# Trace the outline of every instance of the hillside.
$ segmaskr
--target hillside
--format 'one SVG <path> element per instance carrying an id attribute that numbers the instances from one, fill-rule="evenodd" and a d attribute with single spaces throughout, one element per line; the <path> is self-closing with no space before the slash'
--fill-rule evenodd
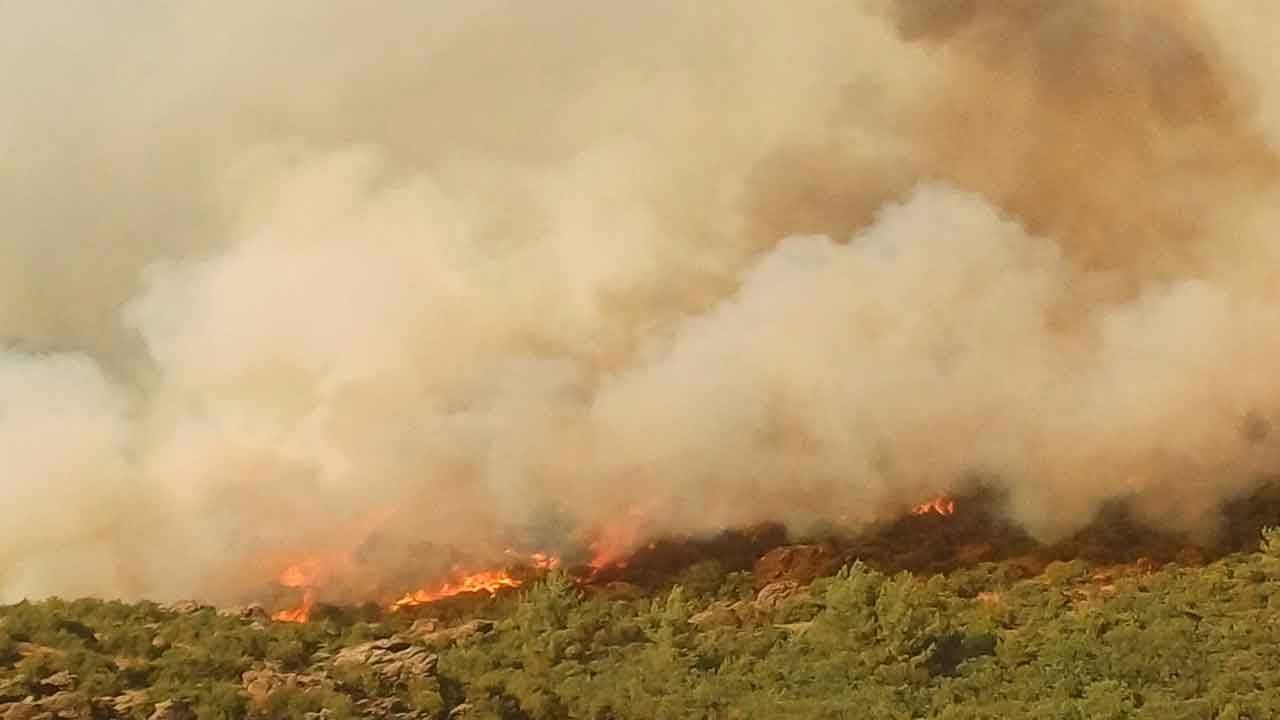
<path id="1" fill-rule="evenodd" d="M 1257 551 L 1234 553 L 1202 566 L 1053 562 L 1033 577 L 1013 562 L 985 563 L 939 575 L 879 572 L 859 562 L 806 584 L 782 579 L 757 590 L 756 578 L 709 561 L 685 568 L 666 591 L 645 595 L 636 586 L 618 582 L 582 588 L 558 571 L 516 592 L 456 599 L 394 614 L 368 608 L 324 608 L 306 624 L 271 622 L 262 608 L 220 609 L 192 604 L 166 606 L 85 600 L 24 603 L 0 609 L 0 700 L 3 718 L 523 718 L 1130 718 L 1270 718 L 1280 714 L 1280 622 L 1280 533 L 1267 530 Z"/>

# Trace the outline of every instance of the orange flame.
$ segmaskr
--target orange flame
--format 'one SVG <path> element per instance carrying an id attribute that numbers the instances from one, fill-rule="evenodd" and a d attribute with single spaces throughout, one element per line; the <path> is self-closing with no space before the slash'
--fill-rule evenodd
<path id="1" fill-rule="evenodd" d="M 417 590 L 406 594 L 390 605 L 390 609 L 394 611 L 407 607 L 412 607 L 433 602 L 466 593 L 487 592 L 492 596 L 504 589 L 521 587 L 523 580 L 512 576 L 508 570 L 489 570 L 471 573 L 467 573 L 459 567 L 454 567 L 455 579 L 434 588 Z M 560 567 L 560 558 L 541 552 L 530 555 L 522 560 L 536 570 L 549 571 Z M 519 556 L 513 550 L 506 550 L 506 555 Z"/>
<path id="2" fill-rule="evenodd" d="M 312 591 L 309 589 L 305 591 L 302 603 L 299 607 L 289 610 L 278 611 L 272 615 L 272 619 L 279 622 L 300 623 L 306 623 L 309 619 L 314 600 Z"/>
<path id="3" fill-rule="evenodd" d="M 425 604 L 461 594 L 475 592 L 486 592 L 493 596 L 502 588 L 517 588 L 523 583 L 503 570 L 491 570 L 464 575 L 455 581 L 445 583 L 433 589 L 422 589 L 406 594 L 392 604 L 391 609 L 393 610 Z"/>
<path id="4" fill-rule="evenodd" d="M 280 585 L 289 588 L 300 588 L 304 590 L 302 603 L 299 607 L 277 612 L 272 615 L 273 620 L 284 622 L 302 623 L 308 621 L 314 602 L 314 596 L 313 587 L 316 581 L 316 570 L 315 561 L 309 561 L 302 564 L 292 565 L 286 568 L 281 574 L 279 580 Z"/>
<path id="5" fill-rule="evenodd" d="M 640 543 L 643 529 L 647 516 L 639 511 L 632 511 L 624 518 L 597 530 L 587 545 L 592 552 L 592 557 L 588 564 L 592 571 L 593 576 L 608 568 L 627 568 L 626 559 Z"/>
<path id="6" fill-rule="evenodd" d="M 942 516 L 949 516 L 954 514 L 956 510 L 956 504 L 954 499 L 942 496 L 916 506 L 912 511 L 912 515 L 917 516 L 932 514 L 936 514 Z"/>
<path id="7" fill-rule="evenodd" d="M 278 575 L 277 582 L 281 587 L 302 590 L 303 594 L 300 606 L 275 612 L 271 618 L 276 621 L 302 623 L 308 621 L 315 602 L 316 589 L 331 580 L 333 576 L 349 572 L 353 564 L 353 554 L 359 545 L 394 514 L 394 509 L 381 509 L 358 517 L 334 534 L 328 547 L 315 548 L 306 559 L 286 566 Z M 273 565 L 279 558 L 263 559 Z"/>

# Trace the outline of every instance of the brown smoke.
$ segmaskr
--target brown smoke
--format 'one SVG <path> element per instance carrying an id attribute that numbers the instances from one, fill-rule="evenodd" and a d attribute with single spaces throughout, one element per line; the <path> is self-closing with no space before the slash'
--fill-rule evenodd
<path id="1" fill-rule="evenodd" d="M 124 10 L 29 3 L 0 6 L 0 77 L 11 91 L 0 119 L 0 338 L 0 500 L 14 509 L 0 525 L 0 597 L 52 593 L 228 597 L 265 584 L 291 556 L 331 553 L 380 583 L 447 560 L 447 547 L 501 551 L 509 542 L 559 542 L 639 508 L 656 532 L 702 533 L 764 521 L 858 527 L 979 479 L 1007 490 L 1010 516 L 1040 538 L 1059 538 L 1086 524 L 1105 501 L 1128 497 L 1152 522 L 1211 533 L 1221 502 L 1240 496 L 1276 466 L 1280 385 L 1269 368 L 1280 347 L 1276 287 L 1280 58 L 1265 37 L 1270 3 L 894 0 L 785 7 L 776 3 L 315 3 L 137 3 Z"/>

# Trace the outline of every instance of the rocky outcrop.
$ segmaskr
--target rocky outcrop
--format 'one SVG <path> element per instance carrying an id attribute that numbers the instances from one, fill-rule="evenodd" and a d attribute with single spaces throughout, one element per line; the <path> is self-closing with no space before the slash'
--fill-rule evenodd
<path id="1" fill-rule="evenodd" d="M 145 692 L 141 690 L 132 690 L 113 697 L 105 698 L 102 704 L 104 715 L 114 718 L 131 718 L 136 716 L 137 712 L 148 704 Z"/>
<path id="2" fill-rule="evenodd" d="M 733 603 L 725 601 L 714 602 L 709 608 L 691 616 L 688 620 L 689 624 L 701 630 L 706 630 L 724 627 L 737 627 L 741 625 L 744 618 L 742 617 L 743 603 Z"/>
<path id="3" fill-rule="evenodd" d="M 388 720 L 437 720 L 440 711 L 412 710 L 401 700 L 394 698 L 366 698 L 356 703 L 357 716 L 364 718 L 376 718 Z M 313 720 L 324 720 L 323 716 Z"/>
<path id="4" fill-rule="evenodd" d="M 333 668 L 369 668 L 382 680 L 394 686 L 404 686 L 414 679 L 435 677 L 439 657 L 425 648 L 399 636 L 365 643 L 341 650 L 332 659 Z"/>
<path id="5" fill-rule="evenodd" d="M 208 605 L 189 600 L 183 601 L 166 606 L 162 609 L 172 614 L 181 616 L 190 615 L 208 609 L 213 609 L 213 607 Z"/>
<path id="6" fill-rule="evenodd" d="M 791 580 L 785 580 L 771 583 L 762 588 L 758 593 L 754 605 L 763 612 L 770 612 L 776 610 L 786 600 L 807 596 L 807 590 L 798 582 Z"/>
<path id="7" fill-rule="evenodd" d="M 189 706 L 184 703 L 179 701 L 170 700 L 158 703 L 147 720 L 196 720 L 196 715 Z"/>
<path id="8" fill-rule="evenodd" d="M 271 620 L 271 616 L 262 605 L 254 603 L 242 607 L 225 609 L 217 611 L 219 615 L 225 617 L 234 617 L 243 622 L 248 623 L 256 627 L 265 627 Z"/>
<path id="9" fill-rule="evenodd" d="M 19 701 L 0 705 L 0 720 L 93 720 L 95 714 L 89 701 L 80 693 L 61 691 L 48 696 L 38 698 L 29 696 Z"/>
<path id="10" fill-rule="evenodd" d="M 64 670 L 53 674 L 39 681 L 38 684 L 41 690 L 48 694 L 55 693 L 61 691 L 69 691 L 75 688 L 76 684 L 76 676 L 68 671 Z"/>
<path id="11" fill-rule="evenodd" d="M 757 589 L 781 581 L 791 581 L 804 585 L 819 577 L 834 574 L 844 563 L 845 558 L 834 546 L 814 544 L 782 546 L 769 551 L 757 560 L 753 570 Z"/>
<path id="12" fill-rule="evenodd" d="M 261 668 L 247 671 L 242 674 L 242 683 L 251 703 L 261 706 L 266 704 L 272 693 L 283 688 L 297 688 L 306 690 L 322 686 L 324 680 L 321 676 L 302 673 L 282 673 L 278 667 L 268 666 Z"/>
<path id="13" fill-rule="evenodd" d="M 478 619 L 450 628 L 441 628 L 433 621 L 417 621 L 404 636 L 413 639 L 434 651 L 438 652 L 457 645 L 491 633 L 497 625 L 491 620 Z"/>

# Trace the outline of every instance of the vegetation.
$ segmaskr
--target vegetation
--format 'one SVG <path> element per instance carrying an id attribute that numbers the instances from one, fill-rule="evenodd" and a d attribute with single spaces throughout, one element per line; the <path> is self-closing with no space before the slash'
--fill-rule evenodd
<path id="1" fill-rule="evenodd" d="M 780 585 L 758 600 L 749 575 L 691 571 L 688 584 L 641 600 L 609 600 L 554 574 L 519 594 L 475 604 L 448 626 L 481 615 L 494 621 L 466 632 L 438 631 L 400 612 L 370 621 L 336 612 L 304 625 L 265 622 L 243 614 L 88 600 L 24 603 L 0 609 L 0 703 L 34 704 L 56 696 L 72 717 L 151 717 L 156 703 L 172 699 L 195 718 L 409 717 L 641 719 L 686 718 L 936 718 L 940 719 L 1071 718 L 1231 719 L 1280 717 L 1280 532 L 1268 530 L 1257 552 L 1234 554 L 1205 566 L 1099 568 L 1080 562 L 1055 563 L 1035 578 L 1014 579 L 1003 565 L 986 564 L 934 577 L 883 574 L 858 563 L 806 586 Z M 342 663 L 353 651 L 368 662 Z"/>

